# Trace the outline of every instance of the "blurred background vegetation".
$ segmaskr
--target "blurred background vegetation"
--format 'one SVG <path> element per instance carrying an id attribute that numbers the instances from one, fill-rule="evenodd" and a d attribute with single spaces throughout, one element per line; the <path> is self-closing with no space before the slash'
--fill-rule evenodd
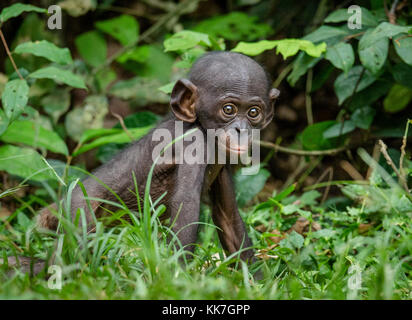
<path id="1" fill-rule="evenodd" d="M 319 238 L 346 243 L 350 234 L 377 233 L 373 241 L 383 240 L 381 234 L 395 219 L 402 231 L 390 231 L 390 237 L 406 237 L 393 253 L 400 261 L 412 251 L 410 219 L 412 210 L 410 189 L 412 168 L 408 124 L 412 114 L 412 4 L 408 0 L 394 1 L 373 0 L 355 1 L 239 0 L 217 1 L 186 0 L 182 1 L 147 0 L 139 1 L 104 0 L 20 1 L 4 0 L 0 6 L 0 24 L 3 48 L 0 52 L 0 92 L 2 104 L 0 111 L 0 217 L 4 228 L 11 223 L 25 232 L 35 211 L 58 198 L 64 185 L 84 176 L 82 169 L 89 171 L 106 161 L 131 141 L 142 136 L 169 111 L 169 94 L 174 82 L 185 75 L 198 56 L 210 50 L 232 50 L 252 56 L 266 69 L 281 94 L 276 106 L 274 121 L 261 133 L 263 166 L 255 177 L 235 176 L 239 206 L 249 213 L 247 223 L 267 260 L 274 256 L 272 251 L 283 247 L 297 251 Z M 346 264 L 332 255 L 344 254 L 329 243 L 320 243 L 322 249 L 331 250 L 314 268 L 324 275 L 333 270 L 333 263 Z M 394 296 L 395 284 L 386 297 L 408 297 L 411 284 L 409 261 L 402 264 L 402 290 Z M 45 8 L 55 4 L 62 8 L 62 29 L 49 30 L 47 23 L 51 15 Z M 349 29 L 347 22 L 352 15 L 346 8 L 356 4 L 362 9 L 362 24 L 359 29 Z M 381 289 L 371 286 L 370 297 L 384 297 Z M 381 283 L 384 276 L 377 273 L 375 281 Z M 385 263 L 391 259 L 379 255 L 379 259 Z M 6 43 L 13 61 L 4 49 Z M 7 254 L 14 250 L 5 245 Z M 289 253 L 276 252 L 277 256 Z"/>

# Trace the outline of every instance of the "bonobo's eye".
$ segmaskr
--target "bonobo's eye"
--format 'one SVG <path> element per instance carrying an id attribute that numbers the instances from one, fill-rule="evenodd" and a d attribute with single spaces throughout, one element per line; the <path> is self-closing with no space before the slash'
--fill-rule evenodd
<path id="1" fill-rule="evenodd" d="M 232 115 L 235 114 L 236 110 L 235 106 L 231 104 L 227 104 L 223 106 L 223 109 L 222 107 L 224 113 L 228 115 Z"/>
<path id="2" fill-rule="evenodd" d="M 260 111 L 257 107 L 253 107 L 251 108 L 250 108 L 248 112 L 248 116 L 252 118 L 256 118 L 259 115 Z"/>

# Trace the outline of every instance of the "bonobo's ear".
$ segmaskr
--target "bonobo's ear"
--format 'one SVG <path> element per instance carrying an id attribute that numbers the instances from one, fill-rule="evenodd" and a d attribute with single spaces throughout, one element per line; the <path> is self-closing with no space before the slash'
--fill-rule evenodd
<path id="1" fill-rule="evenodd" d="M 269 92 L 269 96 L 270 104 L 268 112 L 266 116 L 265 117 L 264 123 L 262 129 L 266 127 L 272 120 L 274 115 L 274 105 L 276 100 L 279 96 L 280 95 L 280 91 L 278 89 L 274 88 L 272 88 Z"/>
<path id="2" fill-rule="evenodd" d="M 186 79 L 179 79 L 176 83 L 172 91 L 171 96 L 171 103 L 170 101 L 172 111 L 178 119 L 184 121 L 193 123 L 196 119 L 195 106 L 198 94 L 197 93 L 197 87 L 193 83 Z"/>

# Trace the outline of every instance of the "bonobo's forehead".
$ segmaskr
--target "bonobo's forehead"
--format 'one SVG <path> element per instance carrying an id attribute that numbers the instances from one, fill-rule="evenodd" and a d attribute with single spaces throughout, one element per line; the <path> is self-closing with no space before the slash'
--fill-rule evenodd
<path id="1" fill-rule="evenodd" d="M 202 56 L 194 65 L 191 70 L 189 77 L 192 82 L 202 90 L 212 91 L 218 94 L 224 94 L 230 92 L 236 93 L 242 96 L 259 96 L 266 99 L 269 88 L 269 80 L 265 72 L 261 66 L 252 59 L 242 54 L 230 52 L 214 52 Z"/>

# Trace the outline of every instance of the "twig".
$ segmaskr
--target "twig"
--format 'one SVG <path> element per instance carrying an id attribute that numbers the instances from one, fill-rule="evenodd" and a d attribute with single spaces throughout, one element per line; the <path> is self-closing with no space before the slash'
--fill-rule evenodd
<path id="1" fill-rule="evenodd" d="M 313 69 L 310 69 L 307 74 L 306 88 L 305 97 L 306 106 L 306 110 L 308 125 L 312 125 L 313 123 L 313 119 L 312 102 L 310 94 L 311 89 L 312 89 Z"/>
<path id="2" fill-rule="evenodd" d="M 341 168 L 345 170 L 351 177 L 352 179 L 357 180 L 364 180 L 363 176 L 362 176 L 356 168 L 349 162 L 345 160 L 341 160 L 340 163 Z"/>
<path id="3" fill-rule="evenodd" d="M 122 128 L 126 134 L 130 139 L 132 142 L 134 139 L 132 135 L 125 125 L 123 118 L 118 114 L 113 112 L 111 112 L 112 115 L 119 120 L 120 124 Z"/>
<path id="4" fill-rule="evenodd" d="M 406 150 L 405 152 L 406 147 L 408 134 L 409 124 L 412 123 L 412 120 L 408 119 L 406 126 L 405 132 L 402 140 L 401 153 L 399 164 L 399 170 L 402 177 L 405 177 L 406 175 L 405 171 L 403 167 L 404 158 L 406 154 Z"/>
<path id="5" fill-rule="evenodd" d="M 279 152 L 296 155 L 303 156 L 310 156 L 329 155 L 333 155 L 349 149 L 349 147 L 347 146 L 332 149 L 322 150 L 301 150 L 284 147 L 267 141 L 260 141 L 260 145 L 267 148 L 271 148 Z"/>
<path id="6" fill-rule="evenodd" d="M 396 11 L 397 5 L 399 1 L 400 0 L 394 0 L 394 1 L 389 12 L 387 14 L 389 21 L 392 24 L 396 24 Z"/>
<path id="7" fill-rule="evenodd" d="M 409 191 L 405 178 L 401 175 L 399 171 L 396 167 L 392 160 L 387 152 L 387 147 L 385 143 L 381 140 L 378 141 L 381 148 L 381 152 L 384 157 L 386 161 L 391 167 L 399 178 L 399 181 L 403 188 L 409 193 Z"/>
<path id="8" fill-rule="evenodd" d="M 150 37 L 153 34 L 171 19 L 173 16 L 178 15 L 183 11 L 192 3 L 201 1 L 199 0 L 186 0 L 176 5 L 173 11 L 171 11 L 163 16 L 153 25 L 148 29 L 137 39 L 128 45 L 124 47 L 115 53 L 111 56 L 102 64 L 92 70 L 92 74 L 95 74 L 109 65 L 120 56 L 129 50 L 133 48 L 139 43 Z"/>
<path id="9" fill-rule="evenodd" d="M 18 69 L 13 58 L 6 41 L 3 33 L 1 29 L 0 30 L 0 35 L 2 42 L 7 54 L 10 59 L 13 66 L 13 67 L 21 80 L 25 80 L 24 79 Z"/>
<path id="10" fill-rule="evenodd" d="M 353 34 L 352 34 L 344 37 L 343 40 L 345 41 L 356 37 L 364 34 L 366 32 L 361 32 Z"/>
<path id="11" fill-rule="evenodd" d="M 291 63 L 284 68 L 276 79 L 273 83 L 273 87 L 276 88 L 278 87 L 283 80 L 289 73 L 292 69 L 293 68 L 293 64 Z"/>

